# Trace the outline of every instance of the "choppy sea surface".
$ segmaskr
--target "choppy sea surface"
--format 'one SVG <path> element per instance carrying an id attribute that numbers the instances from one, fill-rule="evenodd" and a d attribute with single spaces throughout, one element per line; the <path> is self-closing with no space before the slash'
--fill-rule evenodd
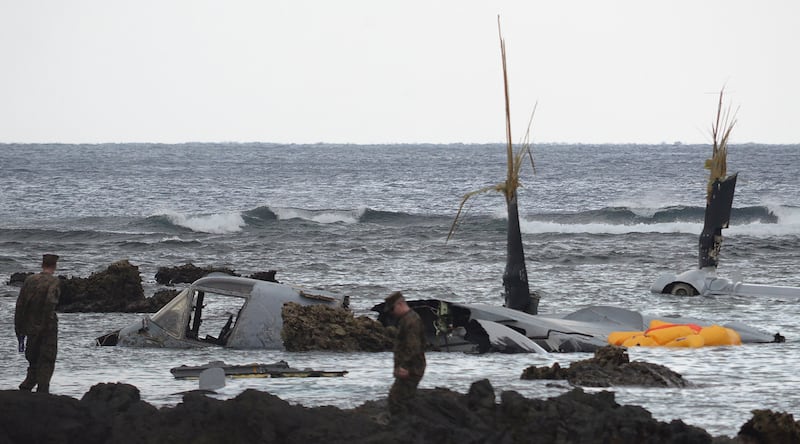
<path id="1" fill-rule="evenodd" d="M 124 258 L 140 268 L 146 296 L 160 288 L 153 278 L 158 267 L 187 264 L 231 267 L 243 275 L 274 268 L 279 281 L 349 294 L 355 314 L 372 316 L 370 308 L 393 290 L 401 290 L 410 298 L 439 298 L 453 301 L 501 304 L 502 278 L 505 261 L 505 207 L 502 195 L 490 193 L 472 198 L 454 240 L 444 242 L 463 194 L 504 181 L 506 168 L 503 145 L 351 145 L 191 144 L 0 145 L 0 311 L 1 389 L 15 389 L 24 375 L 26 360 L 16 352 L 12 312 L 19 289 L 5 284 L 13 272 L 36 271 L 43 252 L 60 254 L 59 275 L 84 277 Z M 648 287 L 664 271 L 680 272 L 696 267 L 708 173 L 702 166 L 712 149 L 706 145 L 535 145 L 535 172 L 524 167 L 519 201 L 530 286 L 541 294 L 540 313 L 569 312 L 592 304 L 617 305 L 655 315 L 681 314 L 721 322 L 737 320 L 786 337 L 787 343 L 694 349 L 629 349 L 630 359 L 661 363 L 684 375 L 694 386 L 682 389 L 614 387 L 618 403 L 642 405 L 661 421 L 679 419 L 718 435 L 735 435 L 754 409 L 765 408 L 800 415 L 800 327 L 800 301 L 770 298 L 684 297 L 652 294 Z M 59 353 L 51 391 L 79 398 L 98 382 L 125 382 L 139 386 L 143 399 L 158 406 L 180 403 L 178 392 L 195 388 L 198 382 L 173 379 L 169 368 L 218 360 L 234 364 L 286 360 L 292 367 L 349 371 L 341 378 L 228 379 L 219 397 L 233 397 L 247 387 L 267 391 L 294 403 L 351 407 L 386 396 L 391 381 L 391 353 L 293 353 L 271 350 L 160 350 L 94 346 L 94 338 L 140 318 L 139 314 L 60 314 Z M 728 173 L 739 172 L 730 229 L 725 230 L 719 274 L 751 283 L 800 286 L 800 145 L 731 145 L 728 156 Z M 569 390 L 568 384 L 519 380 L 523 369 L 531 365 L 569 364 L 590 354 L 515 355 L 431 353 L 422 387 L 447 387 L 464 393 L 474 381 L 487 377 L 498 392 L 513 389 L 528 397 L 548 398 Z"/>

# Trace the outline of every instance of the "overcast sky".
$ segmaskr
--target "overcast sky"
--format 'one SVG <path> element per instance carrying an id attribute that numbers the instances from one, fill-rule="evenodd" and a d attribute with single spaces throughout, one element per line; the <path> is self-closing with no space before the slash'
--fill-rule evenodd
<path id="1" fill-rule="evenodd" d="M 797 0 L 545 1 L 392 1 L 144 0 L 128 1 L 0 0 L 0 142 L 159 142 L 400 143 L 503 142 L 504 136 L 502 77 L 496 18 L 499 13 L 507 46 L 514 140 L 521 139 L 534 104 L 538 102 L 533 128 L 534 142 L 595 143 L 708 143 L 719 89 L 726 87 L 726 100 L 740 111 L 731 142 L 800 143 L 800 48 L 800 4 Z"/>

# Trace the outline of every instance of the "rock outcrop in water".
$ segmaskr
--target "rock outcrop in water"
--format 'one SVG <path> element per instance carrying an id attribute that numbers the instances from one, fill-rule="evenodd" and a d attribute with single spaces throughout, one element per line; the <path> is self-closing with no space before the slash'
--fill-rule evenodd
<path id="1" fill-rule="evenodd" d="M 593 358 L 575 362 L 566 368 L 561 368 L 559 364 L 555 363 L 550 367 L 540 367 L 532 366 L 525 369 L 522 374 L 521 379 L 547 379 L 566 380 L 574 385 L 589 387 L 605 387 L 626 385 L 660 387 L 685 387 L 690 384 L 679 374 L 662 365 L 638 361 L 630 362 L 626 349 L 622 347 L 607 346 L 601 348 L 596 351 Z"/>
<path id="2" fill-rule="evenodd" d="M 800 422 L 795 421 L 792 414 L 781 412 L 775 412 L 768 410 L 754 410 L 752 418 L 741 427 L 738 436 L 741 442 L 746 443 L 800 443 Z"/>
<path id="3" fill-rule="evenodd" d="M 366 316 L 356 317 L 348 310 L 320 305 L 303 306 L 292 302 L 285 304 L 282 309 L 283 327 L 281 334 L 285 349 L 289 351 L 299 351 L 326 350 L 347 352 L 362 351 L 374 352 L 391 350 L 393 346 L 393 338 L 396 331 L 394 327 L 386 328 L 379 322 Z"/>
<path id="4" fill-rule="evenodd" d="M 234 276 L 242 276 L 232 269 L 225 267 L 215 267 L 211 266 L 201 267 L 188 263 L 180 266 L 170 267 L 159 267 L 155 275 L 156 282 L 163 285 L 172 285 L 180 283 L 191 283 L 212 273 L 222 273 Z M 278 282 L 275 277 L 276 275 L 276 270 L 256 272 L 248 276 L 249 278 L 273 282 Z"/>
<path id="5" fill-rule="evenodd" d="M 226 267 L 198 267 L 190 263 L 174 267 L 159 267 L 155 275 L 156 282 L 163 285 L 173 285 L 177 283 L 191 283 L 209 274 L 216 272 L 224 273 L 233 276 L 241 276 L 233 270 Z"/>
<path id="6" fill-rule="evenodd" d="M 61 280 L 61 295 L 57 311 L 62 312 L 124 312 L 151 313 L 157 311 L 176 296 L 178 291 L 174 289 L 164 289 L 156 291 L 152 297 L 145 297 L 141 278 L 138 267 L 125 260 L 121 260 L 110 265 L 103 271 L 95 273 L 86 278 L 58 276 Z M 157 282 L 166 285 L 172 285 L 176 283 L 190 283 L 213 272 L 222 272 L 235 276 L 240 276 L 232 270 L 227 268 L 208 267 L 202 268 L 189 264 L 176 267 L 160 267 L 156 275 Z M 35 273 L 29 272 L 18 272 L 12 274 L 6 285 L 21 287 L 27 277 Z M 278 282 L 275 278 L 276 270 L 252 273 L 249 277 L 265 281 Z"/>
<path id="7" fill-rule="evenodd" d="M 498 403 L 489 380 L 475 382 L 466 395 L 441 388 L 420 390 L 408 415 L 387 417 L 385 399 L 367 402 L 353 409 L 342 409 L 330 406 L 310 408 L 289 403 L 269 393 L 248 389 L 232 399 L 218 400 L 196 392 L 187 393 L 177 406 L 157 408 L 141 400 L 137 387 L 120 383 L 95 385 L 80 399 L 10 390 L 0 391 L 0 443 L 52 442 L 91 444 L 95 443 L 234 442 L 272 443 L 396 443 L 419 442 L 455 443 L 523 443 L 650 442 L 687 444 L 702 443 L 775 443 L 798 442 L 798 424 L 788 415 L 762 411 L 743 427 L 736 438 L 713 437 L 702 429 L 675 419 L 668 423 L 655 420 L 643 407 L 618 405 L 612 392 L 586 393 L 579 388 L 550 399 L 529 399 L 513 391 L 502 392 Z M 750 424 L 755 422 L 759 424 L 757 432 Z"/>
<path id="8" fill-rule="evenodd" d="M 62 277 L 61 294 L 57 310 L 63 312 L 130 312 L 151 311 L 151 305 L 157 305 L 158 301 L 145 298 L 138 267 L 125 260 L 122 260 L 109 265 L 106 270 L 92 274 L 87 278 L 76 277 L 66 278 Z"/>
<path id="9" fill-rule="evenodd" d="M 7 285 L 9 285 L 17 287 L 21 287 L 27 277 L 33 274 L 33 272 L 16 272 L 11 274 L 8 282 L 7 280 Z"/>

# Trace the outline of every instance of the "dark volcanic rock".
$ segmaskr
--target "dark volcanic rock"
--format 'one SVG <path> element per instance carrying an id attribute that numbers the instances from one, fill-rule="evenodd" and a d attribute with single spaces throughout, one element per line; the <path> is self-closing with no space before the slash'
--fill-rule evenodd
<path id="1" fill-rule="evenodd" d="M 568 368 L 561 368 L 559 364 L 555 363 L 550 367 L 538 367 L 532 366 L 525 369 L 522 374 L 521 379 L 555 379 L 566 380 L 574 385 L 593 387 L 603 387 L 627 385 L 663 387 L 685 387 L 690 384 L 679 374 L 662 365 L 643 362 L 630 362 L 625 348 L 613 346 L 608 346 L 597 349 L 593 358 L 572 363 Z"/>
<path id="2" fill-rule="evenodd" d="M 123 312 L 138 311 L 127 307 L 135 307 L 145 299 L 138 267 L 131 264 L 125 259 L 112 264 L 104 271 L 93 274 L 87 278 L 74 277 L 70 278 L 62 278 L 61 294 L 57 310 L 64 312 Z"/>
<path id="3" fill-rule="evenodd" d="M 741 443 L 800 443 L 800 423 L 794 420 L 793 415 L 788 413 L 778 413 L 767 410 L 754 410 L 752 418 L 741 427 L 738 436 Z"/>
<path id="4" fill-rule="evenodd" d="M 8 280 L 7 285 L 18 286 L 16 287 L 21 287 L 27 277 L 33 274 L 33 272 L 16 272 L 11 274 L 9 281 Z"/>
<path id="5" fill-rule="evenodd" d="M 100 384 L 93 387 L 80 401 L 68 397 L 7 390 L 0 392 L 0 442 L 120 443 L 211 442 L 306 443 L 397 443 L 420 442 L 453 443 L 629 443 L 650 442 L 687 444 L 720 442 L 796 442 L 797 435 L 774 433 L 775 429 L 798 428 L 790 416 L 757 411 L 755 419 L 770 417 L 758 438 L 741 434 L 736 438 L 713 437 L 703 430 L 676 419 L 668 423 L 655 420 L 643 407 L 618 405 L 612 392 L 589 394 L 578 388 L 557 397 L 548 399 L 529 399 L 513 391 L 502 392 L 499 404 L 494 400 L 494 391 L 488 381 L 478 381 L 466 395 L 441 388 L 419 390 L 408 415 L 387 418 L 385 399 L 367 402 L 353 409 L 341 409 L 331 406 L 310 408 L 290 403 L 267 393 L 249 389 L 229 400 L 217 400 L 196 392 L 186 394 L 177 406 L 157 409 L 139 399 L 139 390 L 126 384 Z"/>
<path id="6" fill-rule="evenodd" d="M 175 267 L 159 267 L 155 276 L 156 282 L 163 285 L 172 285 L 176 283 L 191 283 L 213 272 L 219 272 L 235 276 L 241 276 L 233 270 L 225 267 L 219 268 L 209 266 L 202 268 L 196 266 L 190 263 L 184 265 Z"/>
<path id="7" fill-rule="evenodd" d="M 250 275 L 249 278 L 255 279 L 272 282 L 278 282 L 275 277 L 276 273 L 276 270 L 271 270 L 264 272 L 257 272 Z"/>
<path id="8" fill-rule="evenodd" d="M 365 316 L 356 317 L 348 310 L 320 305 L 303 306 L 292 302 L 285 304 L 282 309 L 283 327 L 281 334 L 286 350 L 293 351 L 327 350 L 340 351 L 384 351 L 391 350 L 393 346 L 393 334 L 394 328 L 388 329 L 377 321 Z"/>

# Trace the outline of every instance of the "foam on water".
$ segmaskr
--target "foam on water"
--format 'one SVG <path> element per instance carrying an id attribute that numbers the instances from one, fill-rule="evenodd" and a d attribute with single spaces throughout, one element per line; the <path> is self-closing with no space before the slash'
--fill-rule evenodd
<path id="1" fill-rule="evenodd" d="M 235 212 L 205 215 L 188 215 L 174 211 L 164 211 L 162 214 L 172 223 L 178 226 L 184 227 L 196 232 L 216 234 L 222 234 L 238 232 L 245 226 L 245 222 L 240 213 Z"/>

